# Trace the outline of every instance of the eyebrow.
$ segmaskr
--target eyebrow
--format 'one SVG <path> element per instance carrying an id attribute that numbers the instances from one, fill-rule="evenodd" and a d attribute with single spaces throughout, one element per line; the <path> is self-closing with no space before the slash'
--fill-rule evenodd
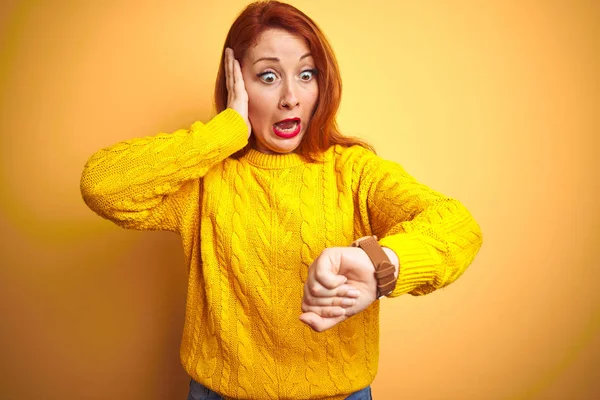
<path id="1" fill-rule="evenodd" d="M 253 63 L 253 65 L 259 62 L 264 60 L 280 62 L 280 59 L 276 57 L 262 57 L 264 58 L 260 58 Z M 301 60 L 312 55 L 311 53 L 307 53 L 303 55 L 302 55 L 299 60 Z"/>

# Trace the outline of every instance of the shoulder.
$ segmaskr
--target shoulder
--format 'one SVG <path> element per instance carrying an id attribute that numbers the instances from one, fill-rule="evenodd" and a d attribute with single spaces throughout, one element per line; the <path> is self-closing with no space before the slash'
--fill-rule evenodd
<path id="1" fill-rule="evenodd" d="M 354 170 L 358 167 L 361 169 L 368 163 L 378 158 L 380 158 L 370 150 L 359 145 L 345 146 L 337 144 L 330 147 L 331 154 L 336 165 L 345 166 L 352 166 Z"/>
<path id="2" fill-rule="evenodd" d="M 367 148 L 357 145 L 350 146 L 334 145 L 332 149 L 334 161 L 337 170 L 351 171 L 355 178 L 362 179 L 370 175 L 381 173 L 399 168 L 403 169 L 399 164 L 383 158 Z"/>
<path id="3" fill-rule="evenodd" d="M 335 145 L 333 150 L 335 157 L 335 167 L 338 172 L 343 171 L 344 174 L 352 174 L 352 180 L 357 182 L 361 185 L 370 185 L 384 180 L 388 182 L 397 181 L 415 180 L 400 162 L 393 161 L 383 158 L 367 148 L 358 145 L 354 145 L 349 147 Z"/>

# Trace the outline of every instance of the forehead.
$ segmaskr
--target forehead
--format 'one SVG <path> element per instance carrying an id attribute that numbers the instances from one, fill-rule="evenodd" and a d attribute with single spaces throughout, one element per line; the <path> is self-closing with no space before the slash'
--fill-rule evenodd
<path id="1" fill-rule="evenodd" d="M 273 57 L 284 58 L 287 56 L 298 58 L 302 55 L 311 51 L 303 37 L 294 34 L 282 29 L 275 29 L 271 28 L 261 33 L 257 39 L 256 45 L 249 48 L 247 54 L 250 61 L 263 57 Z"/>

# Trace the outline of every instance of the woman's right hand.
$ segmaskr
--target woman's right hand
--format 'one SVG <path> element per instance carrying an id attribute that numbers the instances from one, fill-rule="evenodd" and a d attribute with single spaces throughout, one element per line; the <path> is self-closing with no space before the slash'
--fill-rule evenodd
<path id="1" fill-rule="evenodd" d="M 248 97 L 243 78 L 239 61 L 234 58 L 234 51 L 230 48 L 225 48 L 225 65 L 226 85 L 228 93 L 227 108 L 235 109 L 244 119 L 248 128 L 248 139 L 251 135 L 252 127 L 248 115 Z"/>

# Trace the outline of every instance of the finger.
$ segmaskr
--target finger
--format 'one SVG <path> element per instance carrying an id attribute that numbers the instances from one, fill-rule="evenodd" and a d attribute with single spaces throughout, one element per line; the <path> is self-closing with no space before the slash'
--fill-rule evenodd
<path id="1" fill-rule="evenodd" d="M 344 320 L 347 316 L 343 316 L 335 318 L 324 318 L 314 313 L 309 312 L 301 314 L 299 319 L 310 327 L 314 330 L 318 332 L 322 332 L 333 327 Z"/>
<path id="2" fill-rule="evenodd" d="M 235 74 L 234 60 L 235 62 L 234 53 L 234 52 L 231 48 L 230 50 L 230 55 L 229 59 L 230 67 L 230 75 L 232 78 L 232 87 L 235 88 L 236 79 Z"/>
<path id="3" fill-rule="evenodd" d="M 324 287 L 328 289 L 334 289 L 343 284 L 348 280 L 345 276 L 336 274 L 329 270 L 324 268 L 318 268 L 315 273 L 315 279 Z"/>
<path id="4" fill-rule="evenodd" d="M 234 69 L 234 75 L 235 85 L 234 89 L 236 94 L 236 97 L 243 98 L 244 96 L 245 89 L 244 82 L 239 61 L 235 58 L 233 63 Z"/>
<path id="5" fill-rule="evenodd" d="M 311 312 L 316 314 L 322 317 L 330 318 L 339 317 L 345 315 L 345 309 L 341 307 L 335 307 L 323 306 L 325 307 L 317 306 L 309 306 L 305 303 L 303 303 L 301 308 L 303 312 Z"/>
<path id="6" fill-rule="evenodd" d="M 360 295 L 360 291 L 352 286 L 350 285 L 343 285 L 338 288 L 336 293 L 335 296 L 339 297 L 358 298 Z"/>
<path id="7" fill-rule="evenodd" d="M 303 302 L 308 306 L 318 306 L 341 307 L 350 307 L 356 304 L 356 300 L 352 298 L 342 297 L 304 297 Z"/>
<path id="8" fill-rule="evenodd" d="M 306 312 L 311 311 L 323 316 L 332 317 L 340 316 L 346 314 L 346 309 L 355 305 L 356 301 L 355 299 L 341 298 L 303 298 L 301 305 L 302 311 Z"/>
<path id="9" fill-rule="evenodd" d="M 304 297 L 322 297 L 326 298 L 343 297 L 357 298 L 360 296 L 360 292 L 356 289 L 349 285 L 343 285 L 339 287 L 332 289 L 327 289 L 318 282 L 314 280 L 310 283 L 307 282 L 304 286 Z"/>
<path id="10" fill-rule="evenodd" d="M 236 86 L 241 87 L 241 89 L 245 89 L 244 85 L 243 76 L 241 70 L 241 66 L 238 60 L 234 58 L 234 77 Z"/>
<path id="11" fill-rule="evenodd" d="M 229 48 L 226 48 L 225 53 L 224 65 L 225 69 L 226 86 L 228 93 L 228 103 L 230 102 L 232 94 L 232 79 L 230 75 L 230 66 L 229 62 L 230 56 Z"/>
<path id="12" fill-rule="evenodd" d="M 327 289 L 316 280 L 312 279 L 310 283 L 308 281 L 304 286 L 304 293 L 305 297 L 335 297 L 338 289 Z"/>

